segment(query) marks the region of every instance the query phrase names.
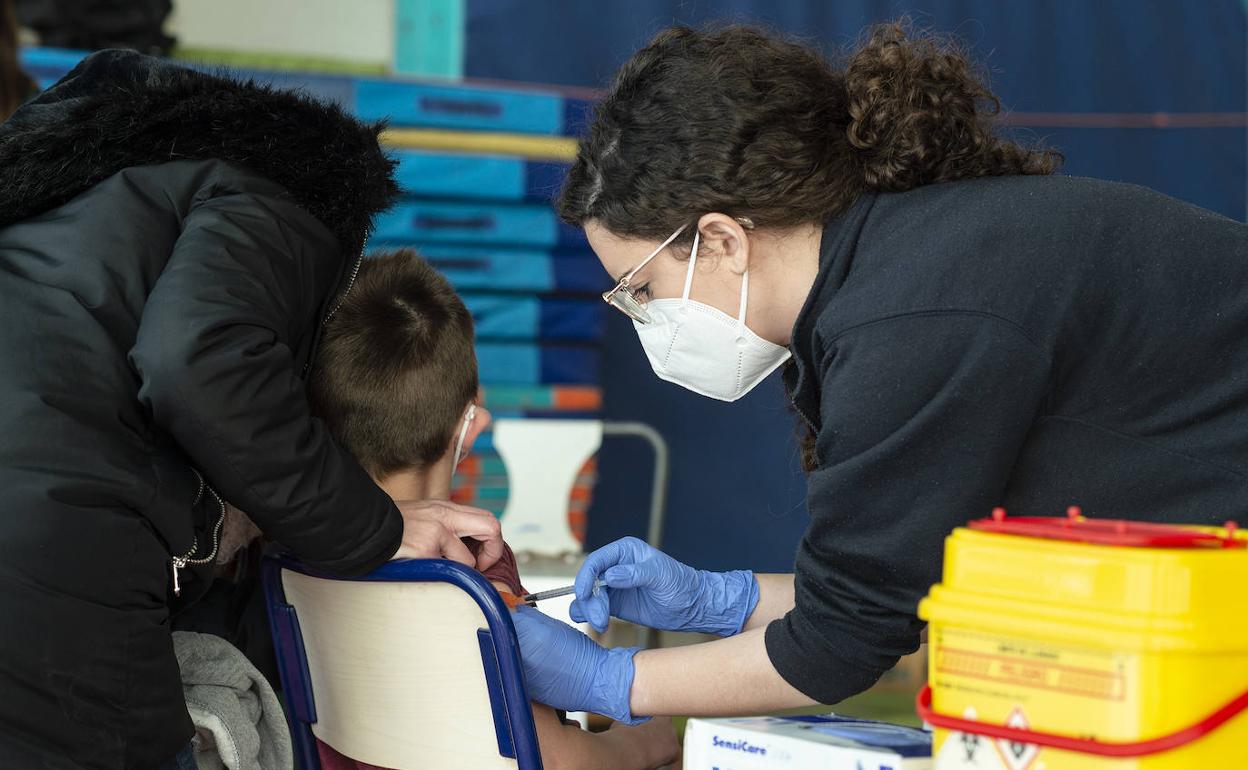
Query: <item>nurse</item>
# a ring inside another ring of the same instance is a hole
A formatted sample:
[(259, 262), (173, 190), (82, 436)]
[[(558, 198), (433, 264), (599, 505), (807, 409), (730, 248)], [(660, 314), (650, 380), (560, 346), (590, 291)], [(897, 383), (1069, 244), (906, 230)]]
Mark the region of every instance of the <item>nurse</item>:
[[(712, 399), (737, 400), (780, 366), (804, 435), (810, 525), (796, 548), (794, 574), (712, 573), (685, 565), (631, 538), (592, 552), (578, 576), (573, 615), (602, 629), (610, 615), (662, 629), (706, 632), (725, 639), (661, 650), (609, 649), (527, 607), (515, 616), (532, 698), (556, 706), (636, 721), (650, 715), (729, 715), (837, 701), (865, 689), (920, 642), (916, 603), (940, 576), (943, 539), (952, 529), (998, 505), (1035, 515), (1058, 515), (1072, 503), (1094, 516), (1213, 524), (1248, 516), (1248, 226), (1143, 188), (1053, 174), (1061, 157), (993, 134), (997, 103), (963, 55), (892, 24), (879, 28), (838, 67), (808, 49), (746, 28), (665, 30), (622, 67), (578, 153), (559, 203), (563, 218), (582, 227), (614, 284), (603, 298), (631, 318), (656, 375)], [(610, 587), (593, 594), (596, 577)]]

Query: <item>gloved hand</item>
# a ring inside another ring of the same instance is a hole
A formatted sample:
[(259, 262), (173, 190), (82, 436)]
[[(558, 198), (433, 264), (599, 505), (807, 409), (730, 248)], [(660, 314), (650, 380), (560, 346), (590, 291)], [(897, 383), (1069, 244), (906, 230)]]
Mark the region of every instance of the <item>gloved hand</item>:
[[(592, 552), (578, 572), (575, 582), (576, 598), (571, 604), (570, 613), (573, 620), (589, 623), (600, 632), (605, 630), (610, 615), (656, 629), (676, 631), (694, 631), (729, 636), (739, 633), (759, 601), (759, 587), (753, 573), (747, 570), (718, 573), (692, 569), (636, 538), (626, 537)], [(601, 575), (608, 587), (594, 591), (592, 586)]]
[(559, 709), (598, 713), (629, 725), (640, 724), (650, 718), (634, 718), (630, 709), (631, 690), (635, 672), (633, 658), (640, 648), (604, 648), (580, 631), (531, 607), (520, 604), (511, 615), (519, 640), (526, 685), (531, 699)]

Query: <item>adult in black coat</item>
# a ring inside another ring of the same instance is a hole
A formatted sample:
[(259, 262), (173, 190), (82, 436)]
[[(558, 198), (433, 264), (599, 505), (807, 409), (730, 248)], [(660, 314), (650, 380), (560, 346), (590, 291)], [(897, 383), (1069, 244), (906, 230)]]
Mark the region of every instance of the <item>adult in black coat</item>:
[(196, 577), (197, 564), (210, 570), (225, 499), (245, 510), (267, 534), (313, 565), (347, 575), (366, 571), (395, 556), (446, 556), (474, 564), (459, 535), (484, 539), (480, 567), (501, 554), (497, 522), (488, 512), (445, 504), (394, 504), (310, 414), (303, 379), (311, 366), (321, 324), (350, 286), (372, 218), (396, 195), (391, 163), (377, 146), (378, 125), (362, 125), (337, 108), (294, 94), (205, 75), (137, 54), (109, 51), (95, 54), (0, 128), (0, 617), (0, 768), (151, 768), (174, 757), (192, 736), (170, 638), (171, 605), (190, 600), (207, 581)]

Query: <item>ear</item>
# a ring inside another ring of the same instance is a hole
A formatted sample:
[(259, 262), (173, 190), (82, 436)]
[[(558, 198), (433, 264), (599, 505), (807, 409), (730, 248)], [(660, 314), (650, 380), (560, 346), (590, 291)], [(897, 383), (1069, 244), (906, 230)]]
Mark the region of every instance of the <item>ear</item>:
[(750, 246), (745, 228), (734, 218), (722, 213), (704, 214), (699, 220), (698, 226), (703, 247), (709, 253), (724, 261), (725, 265), (735, 273), (742, 274), (748, 269)]

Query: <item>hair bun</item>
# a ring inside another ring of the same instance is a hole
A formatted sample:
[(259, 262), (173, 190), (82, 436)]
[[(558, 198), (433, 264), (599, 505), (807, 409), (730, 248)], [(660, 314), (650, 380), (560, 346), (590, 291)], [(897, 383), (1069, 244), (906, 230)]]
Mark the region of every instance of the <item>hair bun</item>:
[(915, 34), (907, 22), (897, 22), (873, 27), (866, 42), (849, 57), (844, 75), (849, 118), (846, 136), (858, 159), (864, 184), (870, 189), (899, 191), (934, 182), (975, 176), (1050, 173), (1061, 159), (1054, 152), (1029, 150), (993, 134), (995, 119), (1001, 104), (973, 69), (969, 57), (955, 46), (923, 33)]

